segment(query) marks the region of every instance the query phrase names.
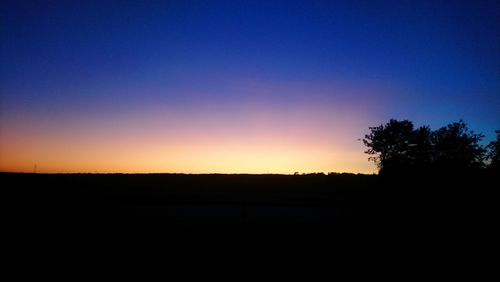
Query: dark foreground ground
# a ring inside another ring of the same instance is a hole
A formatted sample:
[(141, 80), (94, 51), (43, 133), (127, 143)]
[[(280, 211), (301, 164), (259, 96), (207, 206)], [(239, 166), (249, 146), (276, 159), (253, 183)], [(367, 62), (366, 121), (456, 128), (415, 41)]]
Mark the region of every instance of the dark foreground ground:
[(496, 198), (492, 192), (498, 179), (493, 172), (480, 172), (471, 173), (453, 173), (438, 176), (412, 175), (389, 177), (350, 174), (285, 176), (281, 175), (185, 175), (163, 174), (23, 174), (1, 173), (0, 178), (4, 195), (5, 216), (4, 231), (21, 236), (61, 236), (106, 234), (111, 231), (160, 232), (180, 245), (187, 243), (191, 245), (221, 247), (228, 249), (244, 246), (248, 248), (266, 245), (281, 248), (315, 248), (339, 245), (339, 241), (332, 238), (347, 235), (366, 240), (381, 238), (417, 242), (424, 238), (451, 240), (464, 237), (468, 234), (486, 234), (495, 221), (491, 219)]

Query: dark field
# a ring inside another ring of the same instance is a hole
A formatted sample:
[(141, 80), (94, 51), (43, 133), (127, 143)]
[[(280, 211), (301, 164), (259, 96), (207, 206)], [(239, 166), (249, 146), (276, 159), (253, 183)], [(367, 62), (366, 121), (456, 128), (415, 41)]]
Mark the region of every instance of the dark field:
[[(444, 176), (409, 175), (396, 177), (384, 177), (373, 175), (354, 175), (350, 174), (285, 176), (281, 175), (221, 175), (125, 174), (0, 174), (1, 183), (8, 196), (4, 199), (6, 210), (8, 230), (14, 233), (43, 235), (60, 234), (102, 234), (109, 231), (160, 232), (188, 241), (196, 237), (195, 244), (224, 244), (228, 246), (243, 244), (304, 247), (338, 244), (332, 238), (336, 236), (352, 235), (374, 239), (378, 237), (403, 239), (430, 237), (436, 238), (485, 230), (483, 223), (493, 209), (491, 191), (496, 179), (492, 173), (480, 171), (475, 173), (454, 173)], [(251, 241), (243, 239), (252, 237)]]

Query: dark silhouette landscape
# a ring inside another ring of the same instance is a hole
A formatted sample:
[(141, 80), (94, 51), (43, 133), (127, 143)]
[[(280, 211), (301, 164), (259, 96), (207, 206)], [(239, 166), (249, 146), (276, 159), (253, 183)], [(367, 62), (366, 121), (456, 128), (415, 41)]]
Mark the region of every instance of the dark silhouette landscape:
[(479, 170), (474, 172), (458, 172), (446, 175), (407, 175), (399, 178), (370, 175), (341, 174), (335, 175), (204, 175), (148, 174), (24, 174), (2, 173), (0, 177), (7, 195), (7, 222), (10, 232), (25, 236), (35, 234), (39, 236), (97, 234), (120, 231), (145, 232), (165, 232), (171, 236), (182, 238), (178, 243), (192, 246), (212, 246), (224, 249), (236, 244), (292, 248), (332, 247), (338, 243), (333, 238), (346, 235), (367, 236), (372, 240), (379, 237), (401, 240), (412, 238), (443, 238), (450, 236), (449, 240), (460, 238), (471, 232), (484, 232), (492, 227), (489, 219), (493, 214), (492, 191), (494, 183), (498, 183), (498, 175), (488, 171)]
[[(108, 252), (141, 260), (150, 255), (130, 255), (134, 245), (177, 260), (182, 253), (191, 272), (206, 275), (190, 261), (204, 252), (203, 266), (219, 254), (247, 269), (229, 280), (234, 281), (253, 272), (253, 263), (244, 263), (238, 259), (254, 252), (258, 263), (274, 250), (288, 258), (320, 259), (331, 274), (342, 268), (331, 261), (334, 256), (359, 268), (356, 272), (372, 273), (337, 251), (344, 246), (353, 258), (371, 254), (368, 264), (382, 261), (381, 271), (392, 272), (399, 267), (381, 259), (390, 248), (404, 254), (391, 256), (395, 261), (415, 267), (407, 273), (412, 277), (433, 262), (434, 269), (452, 261), (468, 265), (483, 254), (464, 255), (469, 250), (492, 252), (496, 226), (496, 191), (500, 178), (500, 0), (433, 0), (263, 1), (191, 0), (119, 1), (1, 0), (0, 7), (0, 180), (4, 220), (0, 223), (7, 238), (3, 241), (13, 250), (5, 256), (23, 269), (9, 277), (28, 272), (44, 279), (31, 265), (57, 272), (66, 268), (49, 260), (58, 249), (60, 260), (83, 267), (64, 280), (80, 275), (113, 244), (119, 251)], [(281, 282), (302, 268), (289, 263), (278, 271), (276, 259), (268, 257)], [(221, 262), (211, 270), (223, 272), (231, 267)], [(167, 263), (162, 277), (169, 279), (172, 266)], [(424, 279), (450, 278), (447, 272), (443, 277), (427, 275)], [(313, 281), (310, 270), (301, 281)], [(130, 269), (124, 265), (115, 273), (126, 273)], [(454, 263), (452, 273), (465, 268)], [(85, 259), (84, 263), (73, 262), (74, 257)], [(353, 245), (367, 249), (357, 253)], [(414, 263), (401, 258), (415, 258)]]
[[(387, 166), (386, 161), (393, 166), (393, 158), (377, 158), (382, 171), (379, 175), (369, 175), (344, 173), (283, 175), (215, 174), (57, 174), (1, 173), (0, 178), (7, 195), (8, 222), (11, 229), (24, 234), (92, 234), (111, 231), (152, 232), (165, 232), (172, 236), (179, 236), (179, 242), (189, 242), (200, 233), (205, 235), (195, 239), (196, 244), (229, 248), (244, 241), (246, 245), (303, 248), (332, 246), (338, 243), (332, 237), (347, 235), (393, 238), (423, 238), (431, 234), (433, 238), (445, 237), (456, 238), (472, 232), (480, 232), (489, 228), (487, 219), (492, 215), (491, 194), (499, 176), (497, 164), (492, 161), (481, 166), (467, 162), (435, 163), (415, 145), (416, 155), (391, 153), (401, 163), (393, 167)], [(410, 132), (406, 129), (412, 122), (391, 120), (388, 124), (371, 129), (373, 134), (365, 138), (377, 141), (377, 133), (399, 137), (381, 145), (377, 149), (400, 148), (409, 142), (396, 132)], [(472, 148), (486, 159), (486, 149), (477, 144), (477, 135), (468, 131), (465, 123), (460, 122), (436, 131), (443, 136), (446, 128), (455, 133), (455, 126), (463, 126), (456, 135), (471, 142), (469, 147), (460, 145), (462, 149)], [(421, 141), (431, 151), (441, 146)], [(498, 140), (488, 145), (492, 155)], [(454, 150), (455, 142), (448, 146), (445, 151)], [(464, 152), (453, 152), (461, 159)], [(469, 158), (473, 163), (478, 158)], [(416, 129), (415, 135), (423, 129)], [(431, 163), (423, 165), (424, 160)]]

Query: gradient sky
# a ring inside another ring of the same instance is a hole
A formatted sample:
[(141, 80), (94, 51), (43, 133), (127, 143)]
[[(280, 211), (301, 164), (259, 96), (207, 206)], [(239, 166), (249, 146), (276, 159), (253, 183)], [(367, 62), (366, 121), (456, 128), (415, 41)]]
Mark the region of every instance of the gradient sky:
[(494, 130), (500, 128), (500, 1), (215, 1), (102, 1), (0, 1), (0, 171), (32, 171), (36, 162), (38, 172), (171, 172), (206, 173), (376, 172), (376, 167), (368, 162), (360, 138), (373, 126), (387, 122), (390, 118), (411, 119), (417, 126), (427, 124), (434, 129), (462, 118), (476, 131), (486, 134), (485, 142), (493, 140)]

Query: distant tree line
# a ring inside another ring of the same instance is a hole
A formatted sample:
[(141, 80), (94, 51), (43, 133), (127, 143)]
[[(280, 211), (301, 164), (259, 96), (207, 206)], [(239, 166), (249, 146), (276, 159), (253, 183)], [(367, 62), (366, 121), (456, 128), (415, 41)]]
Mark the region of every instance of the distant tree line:
[(500, 130), (496, 130), (497, 138), (485, 147), (479, 143), (484, 138), (483, 134), (475, 132), (469, 129), (463, 120), (449, 124), (434, 131), (428, 126), (423, 126), (416, 128), (410, 120), (400, 120), (391, 119), (388, 123), (373, 127), (369, 127), (370, 133), (365, 135), (363, 142), (368, 149), (364, 152), (370, 155), (369, 160), (376, 163), (381, 174), (408, 171), (435, 170), (439, 171), (448, 170), (466, 170), (486, 168), (498, 170), (500, 166)]

